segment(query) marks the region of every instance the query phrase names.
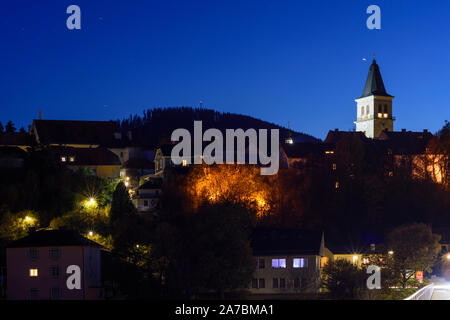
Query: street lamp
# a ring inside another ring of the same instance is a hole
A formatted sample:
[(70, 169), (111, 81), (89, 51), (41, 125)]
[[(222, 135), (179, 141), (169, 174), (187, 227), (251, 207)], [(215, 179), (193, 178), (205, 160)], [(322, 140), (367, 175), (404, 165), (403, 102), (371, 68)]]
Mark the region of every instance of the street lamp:
[(450, 261), (450, 253), (449, 253), (446, 255), (448, 261), (449, 259)]
[(388, 252), (389, 255), (393, 255), (394, 253), (392, 250)]
[(92, 231), (88, 231), (90, 232), (88, 233), (91, 238), (93, 236), (93, 232)]

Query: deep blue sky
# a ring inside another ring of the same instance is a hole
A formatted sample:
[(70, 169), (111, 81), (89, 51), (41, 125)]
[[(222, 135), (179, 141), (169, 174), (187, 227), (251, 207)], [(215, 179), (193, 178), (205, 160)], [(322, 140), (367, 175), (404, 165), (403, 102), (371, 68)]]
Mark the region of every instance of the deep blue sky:
[[(126, 117), (147, 108), (162, 106), (198, 106), (201, 99), (206, 107), (227, 112), (242, 113), (286, 126), (289, 121), (293, 129), (324, 138), (329, 129), (350, 130), (356, 115), (355, 100), (362, 92), (374, 49), (388, 93), (395, 96), (393, 107), (395, 129), (421, 130), (427, 128), (435, 132), (450, 118), (450, 1), (424, 1), (402, 0), (376, 1), (326, 1), (166, 0), (99, 0), (43, 1), (3, 0), (0, 5), (0, 33), (1, 37), (0, 64), (0, 121), (12, 120), (19, 126), (28, 126), (42, 108), (44, 119), (108, 120)], [(66, 28), (66, 9), (71, 3), (81, 6), (82, 30), (71, 31)], [(381, 30), (367, 30), (365, 9), (373, 3), (381, 7)]]

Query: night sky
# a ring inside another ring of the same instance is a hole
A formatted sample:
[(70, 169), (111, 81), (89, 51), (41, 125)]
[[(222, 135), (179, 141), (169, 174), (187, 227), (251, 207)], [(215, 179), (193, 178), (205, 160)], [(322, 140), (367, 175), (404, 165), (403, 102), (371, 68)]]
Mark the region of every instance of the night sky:
[[(450, 1), (414, 1), (410, 0), (368, 1), (318, 1), (174, 0), (44, 1), (2, 0), (0, 6), (0, 34), (2, 40), (0, 54), (0, 121), (14, 120), (17, 127), (29, 125), (42, 108), (44, 119), (103, 120), (123, 118), (147, 108), (173, 106), (198, 106), (201, 99), (203, 106), (221, 111), (246, 114), (285, 126), (290, 122), (291, 128), (323, 139), (329, 129), (351, 130), (356, 116), (356, 98), (361, 95), (374, 50), (388, 93), (395, 96), (393, 110), (395, 129), (422, 130), (426, 127), (435, 133), (450, 117)], [(381, 30), (367, 30), (366, 25), (366, 7), (375, 3), (381, 7)], [(66, 25), (66, 9), (71, 3), (81, 7), (81, 30), (67, 30)]]

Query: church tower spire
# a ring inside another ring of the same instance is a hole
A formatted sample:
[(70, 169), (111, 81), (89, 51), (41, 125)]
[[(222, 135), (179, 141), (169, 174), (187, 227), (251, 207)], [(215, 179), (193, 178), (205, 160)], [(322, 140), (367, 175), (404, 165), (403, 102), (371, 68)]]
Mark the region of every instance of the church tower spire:
[(377, 138), (384, 130), (393, 131), (393, 123), (394, 119), (392, 115), (392, 101), (394, 97), (388, 94), (385, 88), (379, 67), (374, 58), (370, 67), (362, 95), (355, 100), (357, 104), (357, 110), (356, 131), (364, 132), (367, 137), (372, 138)]

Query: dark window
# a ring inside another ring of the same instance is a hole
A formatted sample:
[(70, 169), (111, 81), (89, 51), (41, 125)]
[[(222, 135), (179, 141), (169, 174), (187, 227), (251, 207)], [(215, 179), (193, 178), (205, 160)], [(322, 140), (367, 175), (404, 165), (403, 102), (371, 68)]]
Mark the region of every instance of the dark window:
[(59, 259), (61, 255), (61, 250), (58, 248), (50, 248), (49, 251), (49, 258), (53, 259), (54, 260)]
[(254, 278), (253, 280), (252, 278), (252, 288), (258, 288), (258, 279)]
[(39, 289), (35, 288), (31, 288), (33, 289), (30, 289), (29, 294), (29, 299), (31, 300), (35, 300), (39, 299)]
[(57, 287), (54, 287), (50, 289), (50, 298), (53, 299), (60, 299), (61, 295), (61, 288)]
[(280, 284), (279, 282), (280, 288), (285, 288), (286, 287), (285, 278), (280, 278)]
[(388, 108), (386, 104), (384, 106), (384, 113), (387, 113), (388, 112)]
[(28, 251), (28, 255), (31, 260), (38, 260), (39, 258), (39, 249), (34, 248), (30, 248)]
[(273, 278), (273, 288), (278, 288), (278, 278)]
[(265, 280), (266, 279), (263, 278), (259, 279), (259, 288), (265, 288)]
[(149, 203), (148, 205), (148, 200), (144, 200), (144, 207), (148, 207)]
[(60, 274), (59, 270), (59, 266), (57, 265), (54, 265), (50, 266), (50, 271), (49, 269), (50, 277), (55, 279), (59, 278), (59, 274)]
[(381, 113), (382, 111), (382, 106), (380, 105), (378, 105), (378, 113)]
[(300, 279), (299, 278), (295, 278), (294, 281), (294, 288), (299, 288), (300, 286)]
[(265, 267), (265, 259), (259, 259), (259, 265), (258, 263), (259, 269), (264, 269)]

